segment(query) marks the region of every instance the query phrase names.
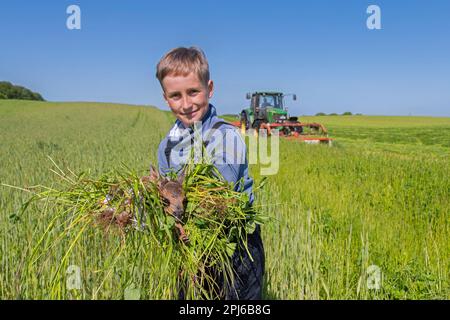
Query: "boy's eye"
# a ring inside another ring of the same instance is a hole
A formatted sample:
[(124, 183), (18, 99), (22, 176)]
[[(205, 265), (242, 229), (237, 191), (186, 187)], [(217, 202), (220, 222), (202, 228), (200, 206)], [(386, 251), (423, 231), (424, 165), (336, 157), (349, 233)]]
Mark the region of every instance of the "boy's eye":
[(172, 99), (176, 99), (180, 98), (180, 94), (176, 93), (174, 94), (172, 94), (168, 96)]
[(189, 95), (194, 96), (198, 94), (200, 92), (197, 90), (191, 90), (190, 92), (189, 90)]

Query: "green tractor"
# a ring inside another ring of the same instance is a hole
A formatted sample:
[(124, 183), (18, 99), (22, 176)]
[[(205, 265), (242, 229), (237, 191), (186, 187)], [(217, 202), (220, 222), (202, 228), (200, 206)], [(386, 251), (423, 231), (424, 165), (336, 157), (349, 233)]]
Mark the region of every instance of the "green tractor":
[[(287, 96), (282, 93), (276, 92), (256, 92), (254, 93), (247, 93), (246, 99), (251, 100), (250, 107), (241, 112), (241, 123), (245, 124), (246, 129), (254, 128), (255, 129), (259, 129), (262, 123), (274, 123), (288, 120), (287, 108), (284, 105), (284, 97)], [(296, 95), (292, 93), (293, 100), (297, 99)], [(289, 119), (292, 121), (297, 121), (296, 117)]]
[(247, 99), (251, 100), (250, 107), (243, 110), (240, 115), (240, 125), (243, 130), (256, 129), (256, 130), (265, 129), (269, 136), (276, 129), (280, 136), (299, 138), (303, 141), (309, 143), (326, 143), (330, 144), (332, 139), (328, 137), (327, 130), (323, 125), (316, 123), (302, 123), (298, 121), (298, 117), (292, 117), (288, 115), (288, 110), (284, 103), (284, 98), (288, 96), (292, 96), (293, 100), (297, 100), (296, 94), (284, 94), (280, 92), (256, 92), (252, 93), (247, 93)]

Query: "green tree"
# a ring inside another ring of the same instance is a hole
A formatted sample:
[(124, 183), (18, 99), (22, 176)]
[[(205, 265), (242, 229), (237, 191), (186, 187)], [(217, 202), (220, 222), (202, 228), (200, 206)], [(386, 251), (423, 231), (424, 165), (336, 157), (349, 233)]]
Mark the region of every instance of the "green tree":
[(0, 81), (0, 99), (10, 99), (31, 100), (44, 101), (43, 97), (38, 93), (33, 92), (25, 87), (14, 85), (12, 83), (4, 81)]

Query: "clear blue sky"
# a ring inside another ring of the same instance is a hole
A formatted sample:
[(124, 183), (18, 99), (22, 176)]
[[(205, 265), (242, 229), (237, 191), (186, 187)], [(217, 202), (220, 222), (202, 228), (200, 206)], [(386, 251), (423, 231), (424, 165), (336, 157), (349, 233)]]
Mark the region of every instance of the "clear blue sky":
[[(290, 112), (294, 115), (351, 111), (365, 114), (450, 116), (450, 0), (402, 0), (388, 1), (340, 0), (278, 1), (198, 0), (192, 1), (82, 0), (76, 1), (55, 0), (26, 1), (0, 1), (0, 80), (7, 80), (39, 92), (49, 101), (101, 101), (140, 104), (152, 104), (166, 109), (159, 84), (154, 76), (156, 63), (165, 52), (174, 47), (197, 45), (204, 50), (209, 60), (212, 78), (215, 82), (216, 90), (212, 101), (221, 113), (238, 113), (247, 103), (244, 93), (257, 90), (276, 90), (298, 94), (299, 100), (290, 104)], [(380, 5), (382, 30), (368, 30), (366, 26), (366, 8), (371, 4)], [(66, 25), (66, 9), (72, 3), (81, 7), (81, 30), (67, 30)]]

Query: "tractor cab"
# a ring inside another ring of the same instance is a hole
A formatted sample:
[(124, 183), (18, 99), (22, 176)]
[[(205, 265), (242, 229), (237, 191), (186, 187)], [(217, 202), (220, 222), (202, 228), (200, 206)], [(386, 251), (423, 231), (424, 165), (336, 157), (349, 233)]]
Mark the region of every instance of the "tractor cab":
[(283, 110), (283, 95), (280, 93), (262, 93), (258, 94), (254, 94), (251, 98), (251, 105), (260, 108), (267, 108), (269, 107)]

